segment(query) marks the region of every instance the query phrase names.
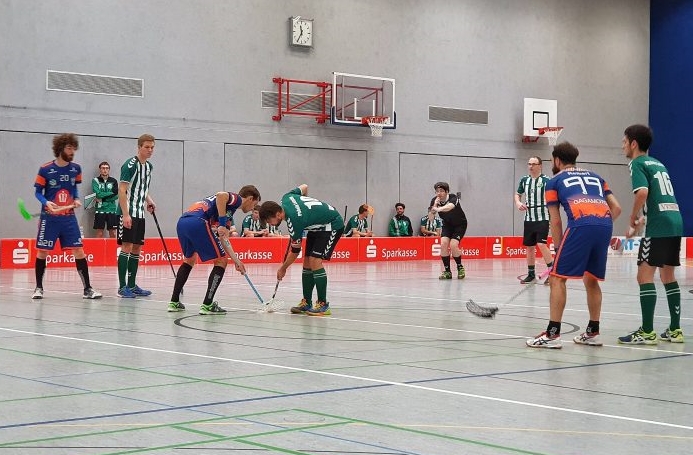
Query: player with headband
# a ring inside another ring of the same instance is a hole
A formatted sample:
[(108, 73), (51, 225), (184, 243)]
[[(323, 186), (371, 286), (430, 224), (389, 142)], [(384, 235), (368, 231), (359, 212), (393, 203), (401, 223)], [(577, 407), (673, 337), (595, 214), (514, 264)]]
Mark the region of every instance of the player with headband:
[(437, 213), (442, 220), (441, 241), (441, 259), (443, 263), (444, 270), (439, 277), (441, 280), (453, 278), (450, 267), (450, 254), (451, 254), (457, 266), (457, 278), (462, 280), (465, 276), (465, 270), (461, 262), (461, 254), (460, 243), (466, 232), (467, 228), (467, 219), (465, 214), (456, 195), (449, 192), (449, 184), (446, 182), (437, 182), (434, 186), (436, 195), (431, 201), (431, 210)]

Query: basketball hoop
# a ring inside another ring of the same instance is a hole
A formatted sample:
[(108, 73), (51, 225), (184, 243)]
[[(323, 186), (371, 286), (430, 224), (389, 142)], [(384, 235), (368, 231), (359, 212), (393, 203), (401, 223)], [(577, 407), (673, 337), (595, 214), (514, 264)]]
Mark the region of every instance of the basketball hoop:
[(362, 118), (362, 124), (368, 124), (371, 130), (371, 136), (376, 137), (382, 137), (383, 128), (389, 120), (389, 117), (379, 116), (367, 116)]
[(558, 137), (560, 136), (564, 127), (546, 127), (542, 128), (539, 128), (538, 133), (543, 136), (547, 138), (549, 145), (556, 145)]

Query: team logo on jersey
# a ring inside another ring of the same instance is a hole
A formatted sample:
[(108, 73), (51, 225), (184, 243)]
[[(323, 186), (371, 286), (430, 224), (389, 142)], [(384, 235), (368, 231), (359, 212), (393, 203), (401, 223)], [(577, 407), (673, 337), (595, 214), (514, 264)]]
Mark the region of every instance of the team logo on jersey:
[(48, 181), (48, 185), (51, 187), (56, 187), (58, 186), (58, 182), (56, 180), (52, 179)]

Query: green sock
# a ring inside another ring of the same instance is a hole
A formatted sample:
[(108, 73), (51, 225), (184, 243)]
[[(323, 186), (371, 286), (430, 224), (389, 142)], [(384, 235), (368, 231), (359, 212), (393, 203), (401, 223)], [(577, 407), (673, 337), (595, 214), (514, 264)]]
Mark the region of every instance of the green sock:
[(646, 283), (640, 285), (640, 299), (642, 318), (642, 329), (646, 332), (653, 332), (653, 323), (656, 301), (657, 300), (656, 289), (654, 283)]
[(325, 269), (322, 268), (313, 272), (314, 279), (317, 292), (317, 300), (320, 302), (327, 302), (327, 296), (326, 298), (327, 288), (327, 277)]
[(119, 289), (126, 286), (126, 280), (128, 265), (129, 257), (128, 253), (121, 252), (118, 257), (118, 271), (119, 285)]
[(302, 281), (303, 297), (307, 303), (312, 304), (312, 293), (315, 286), (314, 274), (312, 270), (304, 268), (302, 271)]
[(139, 254), (131, 253), (127, 266), (128, 275), (127, 284), (128, 288), (134, 288), (136, 284), (136, 276), (138, 268), (139, 260)]
[(664, 283), (670, 315), (671, 321), (669, 326), (670, 330), (675, 330), (680, 328), (680, 308), (681, 310), (680, 301), (681, 299), (680, 288), (677, 281), (669, 283), (665, 284)]

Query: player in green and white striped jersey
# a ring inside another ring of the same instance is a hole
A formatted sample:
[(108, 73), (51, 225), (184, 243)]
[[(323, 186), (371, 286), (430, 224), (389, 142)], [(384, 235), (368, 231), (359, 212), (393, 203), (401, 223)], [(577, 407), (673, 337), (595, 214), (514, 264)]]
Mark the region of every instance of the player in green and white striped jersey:
[(131, 298), (151, 295), (151, 291), (140, 288), (136, 283), (136, 279), (141, 249), (144, 243), (145, 231), (145, 212), (154, 213), (156, 206), (149, 193), (150, 184), (153, 166), (149, 160), (153, 153), (155, 145), (155, 139), (152, 135), (144, 134), (138, 138), (138, 150), (137, 155), (127, 160), (121, 167), (121, 171), (119, 187), (119, 212), (121, 216), (118, 231), (118, 243), (122, 247), (118, 258), (119, 296), (125, 298)]
[[(547, 246), (547, 241), (549, 230), (549, 214), (545, 196), (545, 188), (550, 178), (542, 173), (542, 159), (536, 156), (531, 156), (528, 161), (529, 174), (524, 176), (520, 180), (514, 199), (517, 210), (525, 212), (524, 223), (523, 244), (526, 248), (526, 255), (528, 267), (528, 276), (521, 280), (521, 284), (529, 284), (536, 280), (535, 264), (536, 260), (535, 248), (537, 245), (548, 268), (553, 265), (551, 253)], [(525, 198), (524, 204), (522, 200), (523, 194)]]

